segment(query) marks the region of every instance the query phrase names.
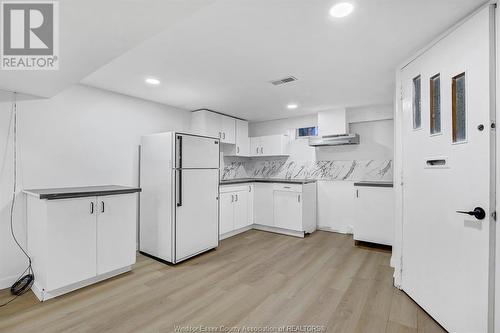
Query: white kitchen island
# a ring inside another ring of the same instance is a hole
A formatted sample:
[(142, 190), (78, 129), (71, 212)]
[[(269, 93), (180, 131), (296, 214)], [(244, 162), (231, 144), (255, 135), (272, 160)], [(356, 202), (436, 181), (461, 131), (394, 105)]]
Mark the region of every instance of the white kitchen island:
[(27, 250), (32, 259), (32, 263), (35, 279), (32, 289), (39, 300), (43, 301), (123, 273), (129, 271), (136, 260), (137, 198), (140, 188), (117, 186), (94, 186), (89, 187), (25, 190), (27, 214)]

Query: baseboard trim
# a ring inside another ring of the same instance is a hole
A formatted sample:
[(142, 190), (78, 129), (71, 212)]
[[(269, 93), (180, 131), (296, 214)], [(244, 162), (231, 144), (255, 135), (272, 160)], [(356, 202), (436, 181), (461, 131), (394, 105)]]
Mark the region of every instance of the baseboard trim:
[(295, 231), (276, 227), (266, 226), (257, 224), (253, 224), (253, 229), (264, 231), (281, 234), (291, 236), (302, 238), (304, 238), (306, 233), (303, 231)]
[(318, 230), (328, 232), (338, 233), (343, 234), (352, 235), (353, 233), (351, 231), (343, 230), (334, 229), (329, 227), (322, 227), (318, 226), (317, 229)]
[(234, 236), (252, 229), (254, 225), (250, 225), (236, 230), (235, 230), (222, 234), (219, 236), (219, 240), (223, 240)]
[(40, 285), (38, 281), (35, 281), (31, 289), (37, 298), (42, 302), (53, 298), (76, 290), (96, 283), (110, 278), (127, 272), (131, 271), (132, 266), (127, 266), (92, 278), (69, 285), (55, 290), (47, 291)]

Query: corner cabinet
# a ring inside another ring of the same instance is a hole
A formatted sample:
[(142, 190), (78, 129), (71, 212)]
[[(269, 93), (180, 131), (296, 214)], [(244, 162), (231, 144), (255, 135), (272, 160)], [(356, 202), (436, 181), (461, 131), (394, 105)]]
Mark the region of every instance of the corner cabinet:
[(228, 238), (251, 228), (294, 236), (301, 237), (316, 230), (316, 183), (292, 184), (285, 183), (263, 182), (256, 181), (237, 185), (224, 185), (220, 187), (220, 239)]
[(254, 157), (271, 156), (288, 156), (289, 154), (288, 150), (289, 146), (289, 139), (288, 135), (269, 135), (271, 136), (251, 137), (250, 140), (250, 156)]
[(27, 192), (27, 248), (32, 260), (35, 277), (35, 281), (32, 289), (36, 296), (43, 301), (130, 270), (136, 259), (137, 197), (137, 193), (133, 193), (99, 196), (53, 199), (44, 200)]
[(195, 134), (206, 136), (219, 138), (221, 143), (236, 144), (236, 119), (231, 117), (207, 110), (200, 110), (192, 112), (191, 127), (191, 131)]

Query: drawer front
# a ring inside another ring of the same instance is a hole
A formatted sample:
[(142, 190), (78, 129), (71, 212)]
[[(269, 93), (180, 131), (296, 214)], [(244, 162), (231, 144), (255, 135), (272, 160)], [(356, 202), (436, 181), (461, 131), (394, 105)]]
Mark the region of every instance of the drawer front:
[(221, 194), (222, 193), (228, 193), (233, 192), (244, 191), (249, 192), (249, 186), (253, 183), (248, 183), (248, 184), (228, 185), (221, 185), (219, 190)]
[(275, 183), (273, 189), (276, 191), (298, 192), (302, 192), (302, 185), (298, 184), (285, 184)]

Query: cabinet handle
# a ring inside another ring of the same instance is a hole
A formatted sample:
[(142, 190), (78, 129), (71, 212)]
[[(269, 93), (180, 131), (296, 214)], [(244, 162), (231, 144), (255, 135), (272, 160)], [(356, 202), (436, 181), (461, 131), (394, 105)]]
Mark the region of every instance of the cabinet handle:
[(298, 201), (300, 204), (300, 193), (298, 196)]
[(263, 154), (263, 147), (261, 147), (261, 154)]
[(237, 152), (239, 155), (240, 150), (238, 145), (237, 148)]
[(259, 147), (257, 147), (256, 150), (256, 154), (260, 153), (259, 152)]
[(231, 203), (234, 202), (234, 195), (231, 195)]
[(236, 203), (238, 200), (238, 195), (236, 193), (235, 198)]
[(249, 187), (249, 192), (251, 192), (251, 186), (247, 186)]
[(91, 202), (90, 207), (90, 213), (91, 215), (94, 214), (94, 202)]
[(357, 188), (356, 193), (356, 198), (359, 198), (359, 191)]
[(219, 139), (223, 138), (222, 137), (222, 133), (220, 131), (219, 133)]
[(105, 205), (104, 201), (101, 201), (101, 213), (104, 213), (105, 211)]
[(283, 187), (286, 189), (290, 189), (292, 187), (286, 186)]
[(223, 139), (225, 139), (225, 132), (223, 132)]

